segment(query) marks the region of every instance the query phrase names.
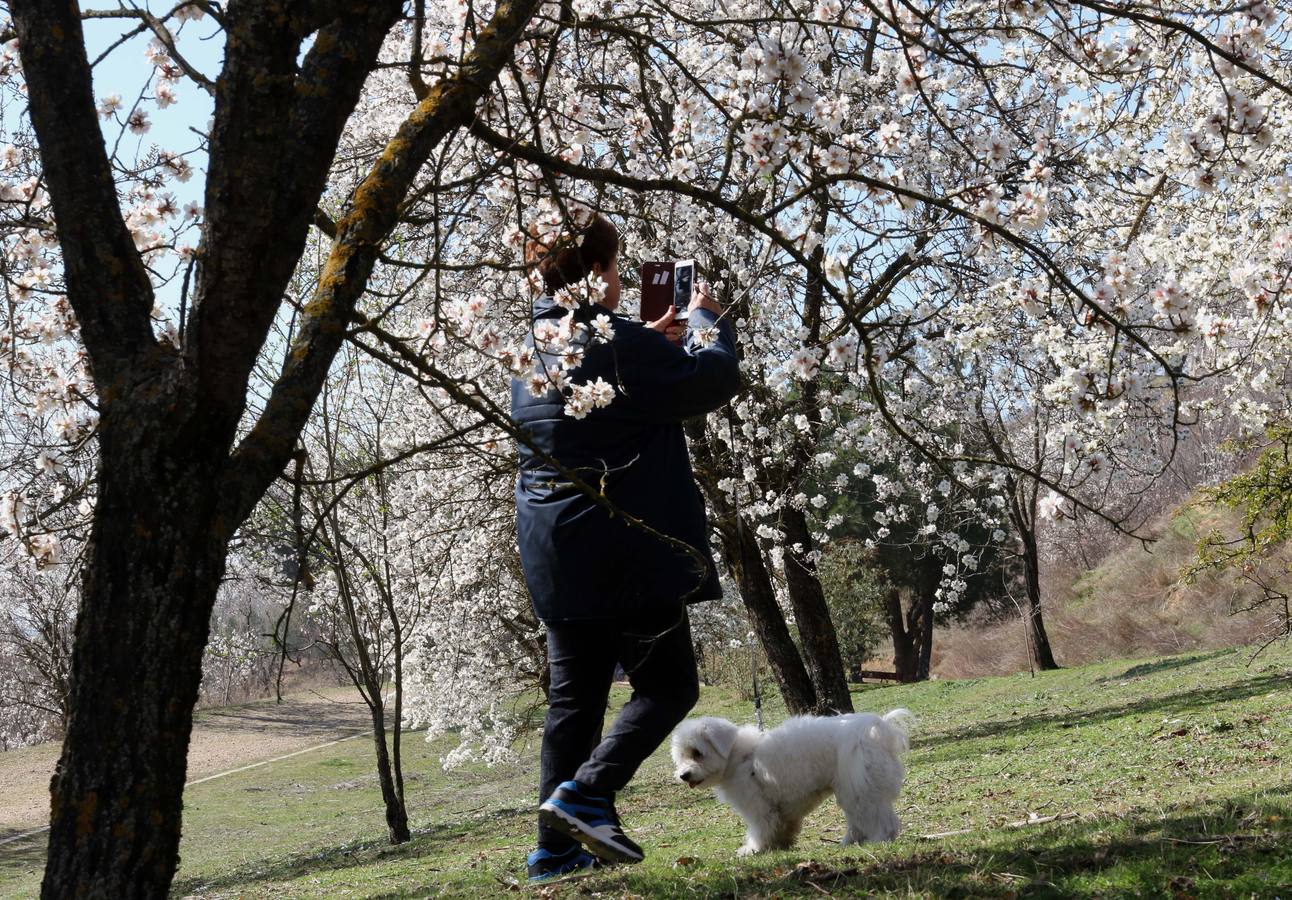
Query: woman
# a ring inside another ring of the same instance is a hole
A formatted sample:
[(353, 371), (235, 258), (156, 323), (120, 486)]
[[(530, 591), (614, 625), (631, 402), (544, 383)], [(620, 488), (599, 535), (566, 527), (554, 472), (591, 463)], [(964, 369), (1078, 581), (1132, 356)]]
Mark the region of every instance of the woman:
[[(740, 386), (734, 333), (702, 284), (689, 308), (689, 330), (673, 322), (673, 312), (648, 325), (616, 314), (621, 288), (616, 266), (619, 237), (610, 221), (597, 215), (574, 241), (549, 252), (531, 243), (529, 256), (547, 291), (533, 306), (534, 323), (567, 315), (551, 294), (594, 275), (607, 286), (599, 303), (575, 311), (575, 320), (589, 324), (596, 315), (610, 315), (614, 336), (604, 343), (587, 343), (572, 381), (589, 384), (600, 377), (616, 388), (613, 402), (578, 419), (564, 414), (565, 397), (557, 389), (535, 398), (523, 378), (512, 382), (512, 415), (533, 443), (519, 447), (520, 471), (516, 488), (520, 555), (536, 615), (546, 625), (550, 687), (542, 746), (538, 848), (528, 858), (530, 880), (538, 881), (592, 865), (595, 859), (632, 863), (643, 859), (642, 849), (622, 832), (613, 798), (697, 701), (698, 681), (686, 605), (721, 596), (708, 541), (703, 502), (693, 477), (681, 422), (723, 406)], [(600, 736), (609, 692), (617, 663), (626, 671), (634, 692), (604, 739)], [(560, 468), (595, 486), (624, 515), (614, 514), (578, 488)], [(717, 328), (717, 339), (702, 348), (695, 338), (696, 330)], [(539, 352), (536, 366), (554, 362)]]

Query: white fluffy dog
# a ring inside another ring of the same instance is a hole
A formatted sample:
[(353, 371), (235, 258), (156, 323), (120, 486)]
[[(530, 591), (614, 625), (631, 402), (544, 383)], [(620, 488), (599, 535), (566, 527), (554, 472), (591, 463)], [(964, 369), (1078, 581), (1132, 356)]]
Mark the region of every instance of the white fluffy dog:
[(705, 717), (684, 721), (672, 735), (671, 751), (677, 778), (692, 787), (715, 787), (718, 799), (732, 808), (746, 822), (747, 834), (740, 856), (790, 847), (797, 838), (804, 818), (833, 792), (847, 819), (842, 844), (889, 840), (897, 836), (901, 824), (893, 808), (905, 775), (902, 757), (908, 748), (907, 724), (913, 716), (905, 709), (896, 709), (884, 715), (852, 714), (828, 717), (797, 716), (766, 733), (716, 717)]

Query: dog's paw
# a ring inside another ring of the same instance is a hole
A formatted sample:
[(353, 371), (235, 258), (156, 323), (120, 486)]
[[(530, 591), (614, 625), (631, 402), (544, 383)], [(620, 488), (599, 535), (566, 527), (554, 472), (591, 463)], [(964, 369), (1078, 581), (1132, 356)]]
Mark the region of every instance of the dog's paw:
[(741, 857), (745, 857), (753, 855), (759, 852), (759, 849), (750, 844), (743, 844), (737, 851), (737, 856)]

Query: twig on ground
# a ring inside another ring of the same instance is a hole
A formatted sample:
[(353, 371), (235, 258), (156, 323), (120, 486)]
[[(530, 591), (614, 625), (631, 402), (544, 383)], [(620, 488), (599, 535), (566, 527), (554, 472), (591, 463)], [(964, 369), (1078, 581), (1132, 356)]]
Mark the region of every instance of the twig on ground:
[[(1072, 819), (1078, 817), (1077, 812), (1067, 812), (1046, 816), (1036, 816), (1033, 812), (1028, 819), (1007, 823), (1004, 827), (1017, 828), (1049, 823), (1057, 821)], [(970, 833), (978, 829), (972, 828), (965, 828), (950, 831), (920, 835), (921, 839), (931, 840)]]
[(1066, 812), (1045, 816), (1036, 816), (1033, 812), (1028, 819), (1010, 823), (1006, 826), (1016, 828), (1076, 818), (1079, 815), (1075, 812)]

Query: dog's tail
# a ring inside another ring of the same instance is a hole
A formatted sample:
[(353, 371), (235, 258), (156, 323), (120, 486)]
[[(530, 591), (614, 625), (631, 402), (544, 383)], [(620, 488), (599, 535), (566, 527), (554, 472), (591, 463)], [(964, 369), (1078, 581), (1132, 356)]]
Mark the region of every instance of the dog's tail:
[(908, 709), (900, 708), (892, 710), (884, 715), (870, 727), (869, 738), (886, 749), (895, 757), (900, 757), (909, 750), (908, 730), (915, 720), (914, 716)]

